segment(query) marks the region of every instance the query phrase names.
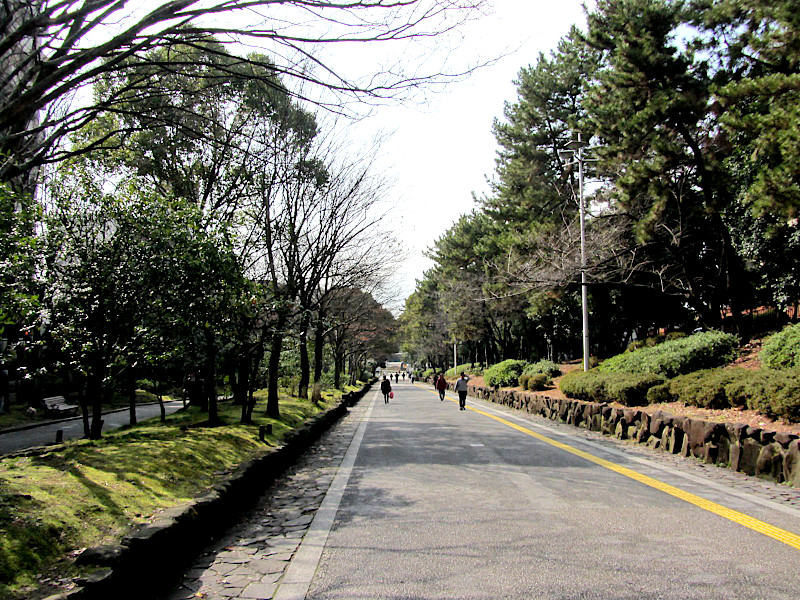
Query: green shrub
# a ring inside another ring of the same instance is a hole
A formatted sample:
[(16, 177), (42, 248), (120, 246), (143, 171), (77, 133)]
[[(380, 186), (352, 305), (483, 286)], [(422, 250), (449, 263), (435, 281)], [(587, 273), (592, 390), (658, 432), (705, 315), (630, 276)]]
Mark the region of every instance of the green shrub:
[(652, 387), (660, 385), (665, 382), (665, 378), (659, 375), (651, 374), (636, 374), (614, 373), (607, 376), (608, 378), (605, 383), (605, 395), (608, 400), (618, 402), (626, 406), (641, 406), (647, 404), (647, 393)]
[(603, 362), (598, 368), (602, 373), (648, 373), (671, 377), (695, 371), (724, 365), (735, 357), (738, 340), (736, 336), (716, 331), (709, 331), (682, 338), (666, 341), (659, 345), (617, 355)]
[(545, 389), (552, 384), (552, 380), (547, 374), (543, 373), (536, 373), (528, 376), (527, 386), (526, 389), (531, 390), (540, 391)]
[(527, 374), (524, 373), (519, 376), (519, 384), (525, 390), (537, 391), (546, 389), (548, 386), (552, 385), (552, 379), (543, 373)]
[(582, 400), (598, 402), (603, 402), (607, 401), (605, 394), (605, 384), (607, 377), (595, 370), (585, 372), (581, 370), (575, 370), (565, 374), (560, 381), (560, 389), (568, 397)]
[(151, 380), (147, 379), (140, 379), (136, 381), (136, 388), (142, 390), (153, 393), (155, 390), (155, 385)]
[(651, 387), (647, 392), (646, 398), (648, 404), (654, 404), (673, 402), (676, 398), (671, 394), (670, 389), (669, 382), (668, 382)]
[(787, 326), (782, 331), (771, 336), (764, 342), (760, 356), (763, 365), (771, 369), (800, 368), (800, 323)]
[(458, 366), (454, 368), (448, 369), (445, 374), (447, 376), (460, 376), (461, 372), (464, 372), (468, 374), (478, 376), (482, 374), (483, 370), (480, 364), (472, 363), (465, 363)]
[(436, 371), (432, 368), (428, 368), (421, 372), (423, 373), (421, 374), (423, 378), (431, 377), (435, 372)]
[(529, 375), (544, 374), (551, 378), (560, 376), (561, 372), (557, 364), (548, 360), (541, 360), (537, 362), (529, 364), (525, 367), (523, 373)]
[(665, 402), (677, 400), (688, 405), (716, 409), (723, 409), (733, 407), (745, 407), (759, 412), (771, 418), (782, 418), (794, 422), (800, 421), (800, 370), (767, 370), (755, 371), (737, 367), (703, 370), (674, 378), (665, 384), (651, 388), (646, 396), (649, 403)]
[(613, 373), (602, 373), (594, 370), (586, 372), (578, 370), (565, 374), (561, 381), (561, 390), (569, 397), (596, 402), (618, 402), (626, 406), (639, 406), (647, 403), (648, 390), (665, 382), (663, 376), (649, 374)]
[(484, 377), (487, 385), (493, 387), (497, 386), (502, 387), (513, 387), (518, 385), (519, 377), (522, 373), (527, 362), (520, 360), (509, 359), (491, 366), (484, 371)]
[(677, 339), (685, 338), (688, 335), (684, 332), (678, 331), (674, 331), (663, 335), (660, 334), (655, 336), (651, 336), (641, 340), (636, 340), (630, 343), (626, 349), (627, 352), (632, 352), (639, 349), (647, 347), (653, 347), (667, 341), (671, 341)]
[(666, 334), (665, 339), (665, 341), (670, 341), (678, 339), (686, 338), (687, 336), (688, 335), (684, 332), (680, 331), (674, 331)]

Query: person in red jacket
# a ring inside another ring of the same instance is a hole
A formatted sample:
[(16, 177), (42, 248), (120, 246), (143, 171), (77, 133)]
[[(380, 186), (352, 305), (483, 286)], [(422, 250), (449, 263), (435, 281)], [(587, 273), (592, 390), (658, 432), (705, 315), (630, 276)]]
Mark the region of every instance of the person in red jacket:
[(447, 389), (447, 382), (444, 377), (444, 375), (440, 375), (436, 383), (436, 388), (439, 392), (440, 400), (444, 400), (445, 396), (445, 392)]

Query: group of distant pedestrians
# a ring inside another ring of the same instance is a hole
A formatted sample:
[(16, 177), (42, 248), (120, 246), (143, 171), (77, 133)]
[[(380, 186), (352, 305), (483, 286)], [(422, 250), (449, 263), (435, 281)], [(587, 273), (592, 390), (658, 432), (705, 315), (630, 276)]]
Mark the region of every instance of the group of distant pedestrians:
[[(459, 410), (466, 410), (467, 386), (469, 379), (465, 372), (461, 372), (460, 378), (456, 380), (453, 389), (457, 392), (459, 399)], [(392, 391), (391, 380), (393, 375), (395, 379), (395, 383), (399, 383), (401, 373), (393, 373), (395, 374), (384, 375), (380, 388), (386, 404), (395, 396)], [(445, 393), (448, 387), (448, 384), (443, 374), (434, 374), (433, 381), (433, 386), (438, 391), (441, 402), (445, 399)], [(409, 373), (409, 379), (411, 383), (415, 382), (413, 373)], [(403, 381), (407, 377), (404, 371), (402, 374)]]
[[(394, 396), (391, 385), (391, 380), (394, 376), (395, 383), (399, 383), (400, 377), (404, 380), (406, 379), (406, 372), (395, 372), (394, 374), (384, 375), (380, 388), (384, 396), (384, 401), (388, 404), (390, 399)], [(412, 372), (408, 374), (411, 383), (414, 383), (414, 376)]]

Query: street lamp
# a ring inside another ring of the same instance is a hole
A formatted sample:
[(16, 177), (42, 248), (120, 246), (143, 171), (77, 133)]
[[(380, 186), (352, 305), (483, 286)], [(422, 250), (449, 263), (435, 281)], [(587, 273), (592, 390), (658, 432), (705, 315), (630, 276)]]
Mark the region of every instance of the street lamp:
[(567, 149), (558, 151), (559, 157), (566, 162), (565, 166), (577, 164), (579, 172), (579, 205), (580, 227), (580, 257), (581, 279), (582, 312), (583, 366), (584, 372), (589, 370), (589, 361), (588, 300), (586, 273), (585, 228), (585, 209), (583, 185), (584, 171), (583, 167), (586, 160), (593, 160), (584, 158), (583, 147), (585, 146), (579, 131), (576, 139), (567, 144)]

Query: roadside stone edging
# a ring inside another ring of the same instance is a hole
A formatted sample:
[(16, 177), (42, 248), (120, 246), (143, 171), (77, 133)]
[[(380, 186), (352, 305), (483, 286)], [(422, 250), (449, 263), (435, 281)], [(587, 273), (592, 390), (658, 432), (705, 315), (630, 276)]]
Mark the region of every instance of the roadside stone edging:
[(604, 403), (596, 403), (573, 399), (562, 399), (513, 390), (493, 389), (468, 384), (468, 395), (557, 421), (646, 445), (652, 448), (687, 457), (692, 456), (708, 464), (713, 464), (771, 481), (800, 487), (800, 435), (772, 432), (742, 424), (720, 423), (674, 415), (661, 411), (651, 415), (634, 407), (616, 408)]
[(231, 474), (191, 502), (161, 511), (153, 522), (136, 527), (117, 544), (88, 548), (77, 557), (76, 564), (97, 567), (91, 575), (78, 580), (78, 587), (68, 592), (50, 596), (46, 600), (96, 600), (112, 598), (121, 600), (146, 597), (169, 584), (183, 563), (188, 564), (195, 554), (234, 523), (241, 513), (255, 503), (266, 487), (281, 475), (318, 439), (370, 390), (374, 380), (369, 382), (359, 391), (346, 393), (339, 404), (306, 420), (301, 426), (287, 433), (282, 442), (274, 451), (246, 461), (237, 466)]

